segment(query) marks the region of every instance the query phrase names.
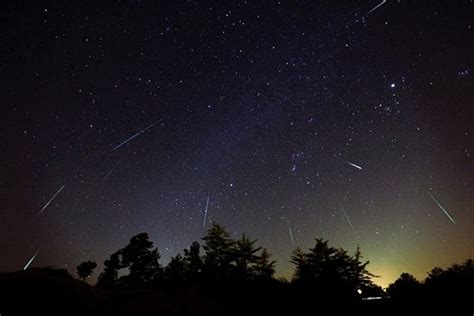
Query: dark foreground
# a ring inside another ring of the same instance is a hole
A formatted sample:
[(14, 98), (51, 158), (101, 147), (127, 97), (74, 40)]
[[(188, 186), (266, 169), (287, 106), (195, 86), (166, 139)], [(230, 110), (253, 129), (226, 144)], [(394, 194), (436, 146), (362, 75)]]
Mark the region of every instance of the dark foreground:
[(472, 288), (453, 291), (447, 289), (444, 296), (432, 292), (432, 297), (412, 295), (401, 300), (386, 298), (379, 300), (363, 300), (359, 297), (348, 296), (335, 289), (317, 290), (310, 286), (297, 286), (276, 281), (263, 282), (197, 284), (183, 283), (164, 283), (152, 289), (133, 290), (107, 289), (96, 288), (67, 275), (34, 271), (23, 271), (19, 272), (0, 274), (0, 316), (17, 315), (473, 315), (474, 298)]

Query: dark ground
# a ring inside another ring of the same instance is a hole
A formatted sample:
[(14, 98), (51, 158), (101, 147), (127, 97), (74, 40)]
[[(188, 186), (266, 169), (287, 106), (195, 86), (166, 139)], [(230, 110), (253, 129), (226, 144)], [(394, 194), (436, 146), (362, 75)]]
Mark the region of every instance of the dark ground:
[(23, 271), (19, 272), (0, 274), (0, 316), (19, 315), (195, 315), (340, 315), (472, 315), (472, 304), (467, 301), (455, 302), (453, 298), (441, 299), (414, 298), (409, 302), (394, 302), (389, 299), (373, 301), (366, 301), (346, 299), (334, 293), (319, 293), (307, 288), (296, 288), (291, 285), (277, 282), (261, 283), (219, 283), (200, 285), (185, 283), (165, 283), (153, 289), (135, 290), (110, 290), (97, 288), (57, 271)]

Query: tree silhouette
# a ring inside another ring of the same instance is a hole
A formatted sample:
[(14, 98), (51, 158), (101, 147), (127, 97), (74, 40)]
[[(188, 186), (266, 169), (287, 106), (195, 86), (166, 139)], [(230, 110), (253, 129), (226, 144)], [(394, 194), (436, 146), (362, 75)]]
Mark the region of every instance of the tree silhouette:
[(258, 258), (259, 257), (255, 254), (260, 251), (262, 247), (255, 247), (256, 240), (251, 241), (244, 233), (241, 238), (234, 243), (233, 258), (235, 265), (235, 273), (234, 277), (240, 280), (245, 279), (250, 279), (252, 271), (250, 266), (256, 263)]
[(89, 277), (93, 272), (93, 270), (97, 267), (97, 263), (96, 263), (92, 261), (87, 261), (83, 262), (77, 266), (77, 272), (80, 278), (85, 281), (85, 279)]
[(310, 280), (313, 278), (312, 267), (309, 260), (309, 256), (301, 250), (298, 246), (293, 252), (291, 256), (290, 262), (294, 264), (296, 267), (293, 278), (293, 280), (297, 281), (301, 281)]
[(445, 272), (442, 268), (436, 267), (435, 267), (428, 273), (428, 277), (427, 280), (434, 280), (438, 278), (442, 277)]
[(346, 251), (341, 248), (336, 248), (328, 246), (328, 241), (321, 239), (316, 239), (316, 243), (314, 247), (309, 249), (307, 253), (298, 248), (292, 253), (291, 261), (296, 267), (294, 278), (295, 282), (311, 283), (316, 284), (322, 287), (333, 288), (343, 288), (354, 292), (364, 286), (371, 284), (370, 277), (374, 276), (365, 269), (369, 262), (362, 263), (360, 250), (358, 247), (354, 256), (348, 255)]
[[(104, 263), (104, 269), (98, 279), (97, 287), (119, 287), (123, 289), (137, 289), (147, 287), (147, 291), (122, 291), (132, 294), (132, 301), (136, 298), (136, 294), (148, 293), (142, 297), (155, 297), (151, 289), (155, 289), (157, 293), (172, 292), (179, 295), (178, 304), (187, 299), (187, 295), (208, 295), (225, 306), (231, 306), (237, 309), (238, 314), (253, 315), (266, 314), (268, 306), (272, 307), (271, 314), (293, 315), (305, 313), (317, 300), (320, 311), (328, 307), (336, 314), (350, 314), (355, 310), (357, 315), (363, 315), (366, 307), (368, 314), (375, 313), (377, 308), (390, 308), (389, 315), (402, 314), (409, 310), (412, 314), (435, 314), (446, 306), (454, 306), (465, 314), (472, 311), (472, 284), (474, 284), (474, 260), (468, 260), (462, 264), (455, 264), (446, 269), (434, 268), (423, 283), (418, 282), (411, 274), (404, 273), (392, 284), (388, 287), (388, 297), (381, 287), (374, 284), (371, 279), (374, 275), (367, 270), (368, 261), (363, 262), (360, 247), (351, 255), (343, 249), (330, 246), (328, 240), (316, 239), (314, 246), (306, 251), (296, 248), (291, 255), (291, 261), (295, 266), (295, 273), (291, 284), (285, 280), (274, 280), (275, 263), (267, 249), (257, 246), (257, 240), (252, 240), (244, 234), (234, 241), (224, 227), (214, 223), (202, 239), (204, 254), (200, 254), (201, 244), (194, 242), (180, 254), (175, 255), (163, 270), (159, 263), (160, 255), (147, 234), (143, 233), (133, 236), (125, 247), (112, 254)], [(78, 277), (85, 279), (91, 274), (97, 263), (86, 261), (77, 266)], [(46, 276), (57, 278), (57, 271), (41, 271), (37, 268), (30, 269), (25, 273), (33, 273), (37, 271)], [(370, 297), (383, 297), (382, 301), (360, 300)], [(120, 270), (128, 270), (128, 274), (118, 277)], [(286, 306), (279, 303), (288, 299), (290, 303)], [(120, 294), (120, 300), (128, 296)]]
[(275, 272), (275, 267), (276, 261), (272, 260), (270, 260), (271, 254), (266, 250), (268, 249), (263, 248), (260, 255), (257, 257), (254, 265), (252, 268), (254, 274), (256, 279), (265, 280), (270, 280), (272, 279)]
[(398, 279), (393, 283), (388, 286), (387, 291), (388, 295), (400, 306), (414, 306), (419, 304), (420, 298), (420, 294), (422, 294), (422, 284), (412, 275), (408, 273), (402, 273)]
[(187, 265), (185, 260), (181, 254), (177, 254), (174, 258), (173, 256), (170, 261), (164, 270), (164, 278), (168, 280), (179, 281), (184, 281), (186, 278)]
[(160, 276), (162, 272), (161, 266), (158, 261), (160, 258), (157, 248), (153, 249), (153, 242), (149, 240), (149, 237), (147, 233), (141, 233), (131, 238), (129, 244), (124, 247), (121, 251), (122, 259), (122, 267), (127, 267), (129, 270), (129, 274), (123, 277), (124, 284), (131, 287), (138, 287), (149, 284)]
[[(204, 282), (209, 281), (249, 281), (253, 280), (262, 281), (272, 280), (275, 269), (275, 262), (267, 250), (256, 245), (257, 241), (249, 238), (244, 234), (234, 241), (224, 227), (218, 224), (213, 224), (202, 239), (204, 252), (202, 256), (200, 252), (201, 246), (198, 242), (194, 242), (180, 254), (175, 255), (163, 270), (158, 261), (160, 256), (146, 232), (132, 237), (127, 245), (110, 256), (104, 263), (105, 268), (99, 277), (97, 285), (105, 287), (120, 286), (136, 288), (152, 285), (160, 287), (156, 280)], [(323, 298), (326, 303), (331, 304), (337, 301), (348, 303), (357, 298), (356, 293), (362, 291), (362, 296), (385, 296), (384, 290), (372, 283), (371, 278), (375, 276), (367, 270), (368, 261), (363, 261), (359, 245), (353, 255), (349, 255), (344, 249), (330, 246), (327, 240), (315, 239), (315, 245), (306, 252), (297, 247), (293, 252), (290, 261), (296, 266), (292, 286), (280, 281), (280, 286), (289, 286), (304, 303), (313, 296)], [(426, 299), (433, 298), (437, 301), (450, 301), (466, 308), (472, 283), (474, 278), (474, 262), (468, 259), (463, 265), (456, 264), (447, 269), (434, 268), (422, 285), (411, 274), (403, 273), (388, 289), (388, 293), (397, 304), (404, 308), (411, 304), (417, 305), (420, 311), (426, 304)], [(80, 264), (77, 268), (78, 274), (82, 279), (86, 279), (97, 265), (93, 262), (88, 261)], [(128, 274), (118, 278), (119, 269), (128, 269)], [(261, 282), (256, 284), (264, 288), (273, 283)], [(239, 284), (233, 290), (240, 290)]]
[(347, 274), (347, 280), (351, 288), (355, 288), (360, 289), (364, 287), (372, 287), (373, 283), (372, 284), (371, 278), (375, 276), (366, 269), (366, 268), (370, 261), (363, 262), (361, 261), (362, 257), (359, 245), (357, 245), (356, 251), (353, 257), (347, 258), (351, 264), (350, 265), (348, 270), (346, 270)]
[(473, 283), (474, 285), (474, 262), (472, 259), (468, 259), (462, 264), (454, 264), (446, 269), (434, 268), (429, 274), (423, 285), (423, 289), (426, 295), (433, 301), (432, 305), (436, 308), (443, 304), (457, 307), (459, 314), (471, 314), (473, 310), (472, 307), (472, 299), (474, 296)]
[(474, 281), (474, 260), (468, 259), (462, 264), (454, 264), (445, 270), (438, 267), (433, 268), (429, 273), (427, 278), (425, 284), (430, 287), (449, 287), (453, 288), (458, 287), (462, 287), (470, 282)]
[(214, 223), (207, 231), (207, 235), (202, 238), (204, 242), (203, 247), (205, 251), (203, 271), (206, 275), (209, 278), (217, 280), (229, 278), (232, 270), (232, 265), (231, 265), (234, 247), (234, 242), (230, 237), (230, 235), (223, 226)]
[(256, 240), (250, 240), (244, 233), (238, 241), (233, 241), (228, 233), (222, 226), (215, 224), (209, 230), (207, 235), (203, 238), (205, 254), (204, 259), (200, 255), (200, 244), (194, 241), (191, 246), (184, 250), (184, 256), (179, 254), (172, 258), (168, 265), (164, 268), (164, 279), (171, 280), (204, 281), (205, 279), (212, 280), (248, 280), (253, 279), (268, 280), (272, 278), (275, 270), (275, 261), (270, 260), (270, 255), (268, 251), (255, 246)]
[(186, 269), (185, 274), (186, 279), (194, 281), (198, 279), (202, 271), (203, 266), (203, 262), (200, 253), (200, 244), (195, 241), (191, 245), (188, 249), (184, 249), (184, 258)]
[(381, 297), (386, 297), (386, 293), (382, 287), (372, 283), (373, 284), (364, 285), (360, 287), (362, 297), (378, 297), (383, 298)]
[(112, 287), (118, 285), (118, 270), (122, 267), (120, 260), (121, 252), (117, 251), (111, 255), (108, 259), (103, 262), (105, 267), (102, 273), (99, 275), (97, 285), (101, 287)]

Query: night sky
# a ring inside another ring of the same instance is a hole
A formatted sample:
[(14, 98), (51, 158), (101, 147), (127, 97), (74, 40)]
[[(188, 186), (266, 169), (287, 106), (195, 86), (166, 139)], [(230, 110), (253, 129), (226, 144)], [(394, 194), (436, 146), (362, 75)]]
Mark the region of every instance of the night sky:
[(384, 287), (406, 270), (422, 280), (433, 266), (444, 267), (474, 257), (474, 170), (473, 166), (474, 79), (474, 3), (470, 1), (375, 1), (145, 1), (24, 3), (20, 1), (4, 3), (1, 12), (1, 140), (2, 162), (0, 170), (0, 271), (21, 270), (36, 252), (32, 266), (53, 266), (74, 271), (77, 264), (88, 259), (100, 263), (95, 275), (103, 269), (102, 262), (137, 233), (148, 232), (162, 255), (162, 264), (206, 233), (203, 224), (208, 195), (206, 228), (214, 221), (222, 224), (236, 237), (246, 231), (277, 258), (277, 276), (291, 277), (293, 268), (288, 259), (296, 245), (306, 249), (314, 245), (314, 238), (322, 237), (352, 253), (359, 243), (370, 272), (381, 276), (374, 281)]

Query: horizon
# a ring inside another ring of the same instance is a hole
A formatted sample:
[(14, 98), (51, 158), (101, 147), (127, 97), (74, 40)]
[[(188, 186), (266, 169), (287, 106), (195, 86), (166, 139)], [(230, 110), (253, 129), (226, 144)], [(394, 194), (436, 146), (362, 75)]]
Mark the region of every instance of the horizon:
[[(402, 268), (387, 275), (375, 272), (378, 269), (372, 269), (370, 262), (367, 269), (372, 273), (376, 276), (371, 278), (374, 283), (386, 290), (388, 286), (396, 281), (402, 273), (408, 273), (414, 276), (419, 282), (424, 282), (430, 271), (435, 268), (445, 269), (455, 264), (461, 264), (472, 258), (466, 258), (459, 261), (449, 263), (434, 265), (426, 271), (418, 272), (411, 271)], [(95, 261), (94, 258), (85, 258), (74, 267), (64, 266), (58, 266), (54, 264), (38, 265), (34, 264), (36, 258), (39, 254), (38, 251), (30, 260), (28, 264), (28, 268), (37, 268), (48, 267), (56, 269), (66, 269), (68, 273), (77, 278), (77, 272), (76, 268), (79, 263), (87, 260), (91, 260), (97, 263), (97, 267), (90, 277), (85, 281), (92, 285), (96, 284), (98, 275), (100, 274), (103, 268), (103, 262), (108, 256), (107, 254), (102, 261)], [(276, 265), (275, 278), (278, 279), (282, 278), (289, 282), (291, 282), (294, 272), (294, 265), (287, 269), (286, 272), (278, 268), (282, 265), (277, 260)], [(160, 264), (165, 267), (169, 262), (171, 257), (164, 260), (160, 259)], [(362, 261), (366, 261), (373, 262), (365, 256), (361, 248), (363, 259)], [(21, 269), (17, 270), (7, 271), (0, 271), (0, 273), (8, 273), (21, 271)], [(342, 248), (350, 254), (354, 252), (349, 249)], [(173, 257), (179, 253), (182, 254), (182, 250), (172, 255)], [(338, 248), (340, 247), (332, 244), (329, 239), (329, 244)], [(288, 255), (288, 262), (289, 264), (290, 257), (291, 251)], [(202, 240), (199, 238), (198, 242), (202, 245)], [(263, 245), (260, 245), (257, 240), (257, 245), (267, 248)], [(266, 248), (270, 251), (272, 255), (271, 249)], [(233, 234), (234, 237), (239, 235)], [(27, 270), (24, 267), (23, 270)], [(33, 263), (29, 265), (32, 261)]]

